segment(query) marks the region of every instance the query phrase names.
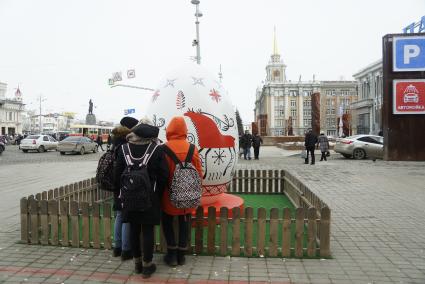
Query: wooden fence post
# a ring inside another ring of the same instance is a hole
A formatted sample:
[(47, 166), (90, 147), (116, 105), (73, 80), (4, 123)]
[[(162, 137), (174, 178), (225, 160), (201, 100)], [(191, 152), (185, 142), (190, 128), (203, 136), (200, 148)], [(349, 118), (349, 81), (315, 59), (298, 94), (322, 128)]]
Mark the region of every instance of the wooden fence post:
[(245, 246), (244, 244), (245, 250), (245, 256), (251, 257), (253, 254), (253, 250), (252, 246), (253, 242), (253, 208), (249, 207), (246, 207), (245, 210)]
[(60, 210), (61, 230), (61, 242), (62, 246), (69, 246), (69, 202), (66, 200), (60, 200)]
[(324, 207), (321, 211), (320, 233), (320, 256), (323, 257), (329, 257), (330, 255), (330, 229), (331, 213), (329, 208), (328, 207)]
[(38, 213), (38, 201), (34, 199), (30, 199), (30, 203), (31, 225), (31, 244), (38, 244), (39, 238), (38, 239), (39, 232)]
[(48, 243), (49, 234), (48, 217), (48, 211), (47, 196), (47, 192), (44, 193), (46, 193), (45, 197), (47, 198), (40, 201), (40, 217), (42, 233), (41, 236), (41, 240), (40, 240), (42, 245), (47, 245)]
[(88, 202), (80, 202), (82, 217), (82, 245), (84, 248), (88, 248), (90, 247), (89, 238), (89, 230), (89, 206)]
[(208, 233), (207, 250), (208, 254), (215, 254), (215, 241), (216, 221), (216, 211), (215, 207), (210, 206), (209, 208), (208, 206)]
[(23, 197), (25, 198), (21, 198), (20, 203), (20, 211), (21, 231), (21, 242), (28, 243), (29, 239), (28, 232), (28, 223), (29, 225), (28, 218), (28, 202), (27, 198)]
[(110, 203), (105, 202), (104, 205), (103, 213), (104, 229), (104, 246), (106, 249), (110, 249), (112, 248), (111, 229), (111, 207)]
[(226, 207), (221, 207), (220, 210), (220, 253), (223, 257), (227, 255), (228, 247), (227, 239), (228, 235), (228, 229), (227, 231), (228, 221), (228, 208)]
[(316, 209), (312, 207), (308, 209), (308, 239), (307, 250), (307, 254), (310, 258), (316, 256)]
[(196, 220), (195, 239), (195, 253), (197, 254), (201, 254), (203, 249), (203, 209), (200, 205), (196, 210)]
[(72, 231), (71, 233), (72, 237), (71, 241), (72, 245), (72, 247), (79, 247), (79, 213), (78, 202), (76, 201), (71, 201), (70, 205), (71, 221), (71, 225)]
[(291, 238), (291, 213), (290, 209), (286, 207), (283, 211), (283, 215), (282, 236), (282, 257), (290, 257), (291, 253), (290, 254)]
[(100, 248), (100, 204), (96, 202), (92, 204), (93, 208), (93, 248), (97, 248), (96, 249)]
[(232, 256), (240, 256), (240, 209), (239, 207), (235, 207), (233, 208), (232, 209), (232, 218), (233, 226), (232, 231), (233, 229), (232, 240)]
[(266, 209), (264, 208), (258, 208), (257, 218), (258, 220), (257, 240), (257, 252), (258, 256), (264, 256), (265, 254), (265, 246), (266, 218)]
[(270, 212), (270, 231), (269, 252), (268, 256), (276, 257), (278, 254), (278, 227), (279, 221), (278, 216), (279, 218), (279, 212), (277, 208), (272, 208)]
[(59, 201), (52, 199), (51, 198), (48, 202), (48, 212), (50, 220), (51, 228), (51, 244), (54, 245), (58, 245), (58, 233), (59, 235), (58, 228), (58, 205)]
[(296, 236), (295, 245), (295, 256), (298, 257), (302, 257), (303, 255), (303, 243), (304, 223), (304, 208), (300, 207), (296, 209), (296, 229), (295, 238)]

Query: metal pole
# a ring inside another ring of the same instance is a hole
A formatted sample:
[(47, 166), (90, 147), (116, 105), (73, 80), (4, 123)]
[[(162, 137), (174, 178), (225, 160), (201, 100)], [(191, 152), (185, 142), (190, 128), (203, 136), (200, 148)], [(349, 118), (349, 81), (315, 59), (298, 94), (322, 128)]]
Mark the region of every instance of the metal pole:
[(41, 118), (41, 94), (39, 97), (39, 130), (40, 134), (42, 133)]
[(198, 17), (199, 9), (199, 4), (196, 4), (196, 15), (195, 13), (196, 19), (196, 31), (197, 49), (197, 64), (200, 64), (200, 58), (201, 60), (200, 53), (200, 49), (199, 32), (199, 22)]

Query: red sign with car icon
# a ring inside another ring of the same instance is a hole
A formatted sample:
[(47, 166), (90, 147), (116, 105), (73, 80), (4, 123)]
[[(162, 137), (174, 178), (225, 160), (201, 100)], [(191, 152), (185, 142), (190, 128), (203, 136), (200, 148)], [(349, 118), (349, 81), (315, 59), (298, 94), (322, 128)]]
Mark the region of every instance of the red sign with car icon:
[(425, 114), (425, 80), (421, 79), (413, 79), (409, 80), (393, 80), (393, 114)]

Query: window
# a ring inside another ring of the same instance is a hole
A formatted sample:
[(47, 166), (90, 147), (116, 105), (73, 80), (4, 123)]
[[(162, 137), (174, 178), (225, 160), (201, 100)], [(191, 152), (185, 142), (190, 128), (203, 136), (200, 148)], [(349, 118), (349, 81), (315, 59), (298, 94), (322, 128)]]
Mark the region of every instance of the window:
[(291, 107), (296, 107), (296, 99), (291, 99)]
[(56, 142), (56, 141), (53, 137), (49, 137), (49, 141), (52, 142)]
[(341, 90), (341, 95), (344, 96), (348, 96), (350, 92), (349, 90)]
[(382, 145), (383, 143), (383, 137), (375, 138), (376, 137), (364, 136), (366, 137), (362, 137), (357, 140), (360, 141), (368, 143), (378, 144)]
[(311, 124), (311, 122), (312, 120), (308, 118), (304, 118), (303, 121), (304, 126), (310, 126)]
[(49, 138), (47, 136), (43, 136), (43, 141), (49, 141)]
[(9, 112), (9, 121), (12, 121), (12, 112)]
[(311, 109), (303, 109), (303, 116), (306, 117), (311, 117)]
[(290, 96), (297, 96), (298, 95), (298, 91), (296, 90), (290, 90), (289, 93)]
[(305, 99), (303, 102), (303, 107), (306, 108), (311, 108), (311, 99)]

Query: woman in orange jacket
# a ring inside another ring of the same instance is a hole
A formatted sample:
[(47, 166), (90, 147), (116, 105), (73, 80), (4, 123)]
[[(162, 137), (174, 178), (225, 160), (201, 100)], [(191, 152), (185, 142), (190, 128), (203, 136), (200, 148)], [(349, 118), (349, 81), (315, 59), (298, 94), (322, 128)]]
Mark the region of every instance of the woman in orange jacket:
[[(169, 170), (169, 181), (163, 193), (161, 204), (162, 206), (162, 221), (164, 234), (167, 242), (167, 253), (164, 257), (164, 262), (170, 266), (182, 265), (185, 263), (185, 259), (184, 255), (187, 249), (187, 240), (189, 229), (189, 216), (195, 208), (185, 209), (181, 209), (174, 207), (170, 200), (170, 191), (169, 186), (173, 178), (175, 168), (175, 164), (171, 157), (165, 154)], [(190, 144), (187, 141), (187, 127), (183, 117), (174, 117), (170, 122), (166, 129), (166, 137), (167, 139), (166, 146), (171, 149), (180, 161), (184, 162), (188, 153)], [(195, 148), (191, 163), (196, 169), (201, 179), (203, 175), (201, 162), (198, 151), (195, 146)], [(179, 232), (178, 240), (176, 243), (173, 226), (173, 220), (174, 216), (178, 216)]]

